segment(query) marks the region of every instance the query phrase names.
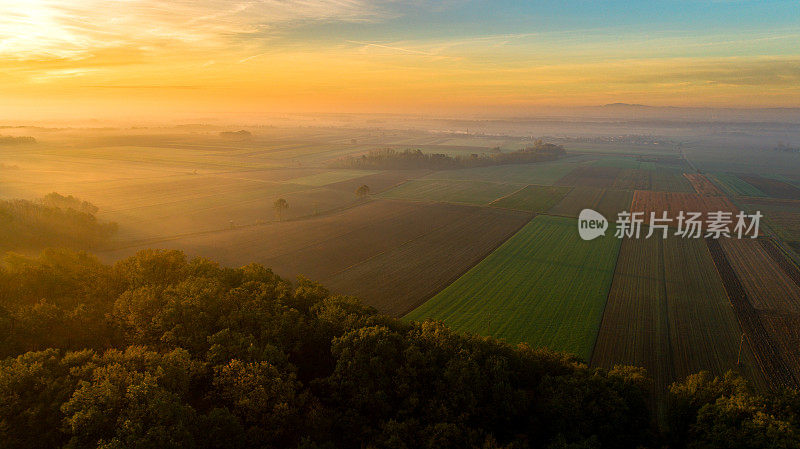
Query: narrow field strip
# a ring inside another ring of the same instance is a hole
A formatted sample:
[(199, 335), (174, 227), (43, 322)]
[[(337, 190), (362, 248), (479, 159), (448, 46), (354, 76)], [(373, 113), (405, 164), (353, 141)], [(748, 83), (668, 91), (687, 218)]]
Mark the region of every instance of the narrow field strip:
[(463, 181), (419, 179), (409, 181), (383, 193), (379, 196), (386, 198), (459, 203), (466, 204), (484, 205), (520, 189), (522, 185), (480, 181)]
[(547, 211), (562, 199), (572, 188), (568, 187), (542, 186), (534, 185), (528, 185), (508, 195), (491, 202), (489, 206), (518, 210), (522, 210), (540, 213)]

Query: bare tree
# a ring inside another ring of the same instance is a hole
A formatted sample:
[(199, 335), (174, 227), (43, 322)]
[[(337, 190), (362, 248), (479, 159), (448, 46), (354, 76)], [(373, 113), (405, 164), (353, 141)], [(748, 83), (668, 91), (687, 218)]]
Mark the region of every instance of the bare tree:
[(289, 208), (288, 202), (284, 198), (280, 198), (274, 201), (273, 208), (279, 221), (283, 221), (282, 220), (283, 211)]
[(357, 188), (355, 192), (357, 196), (361, 199), (365, 199), (369, 193), (370, 189), (366, 184), (364, 184)]

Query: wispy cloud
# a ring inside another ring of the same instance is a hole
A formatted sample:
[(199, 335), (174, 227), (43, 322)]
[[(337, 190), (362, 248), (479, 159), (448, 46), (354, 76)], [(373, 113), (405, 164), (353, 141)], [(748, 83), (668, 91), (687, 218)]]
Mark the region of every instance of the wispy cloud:
[(260, 53), (256, 54), (243, 58), (238, 61), (239, 64), (245, 63), (257, 58), (267, 55), (268, 53), (264, 52), (266, 53)]
[(295, 1), (275, 0), (248, 0), (244, 1), (212, 0), (181, 1), (157, 0), (136, 0), (116, 1), (94, 0), (69, 1), (57, 0), (28, 0), (23, 2), (0, 1), (0, 57), (21, 60), (52, 58), (82, 58), (98, 49), (123, 46), (152, 50), (165, 46), (192, 45), (206, 48), (228, 45), (230, 39), (244, 35), (264, 35), (281, 27), (311, 21), (344, 21), (351, 22), (380, 20), (385, 14), (375, 3), (364, 0), (299, 0)]
[(346, 42), (365, 46), (366, 47), (373, 47), (392, 50), (404, 53), (425, 55), (428, 56), (434, 56), (434, 53), (406, 48), (396, 46), (370, 42), (363, 42), (359, 41), (347, 40)]
[(199, 89), (199, 86), (187, 85), (87, 85), (83, 87), (107, 89)]

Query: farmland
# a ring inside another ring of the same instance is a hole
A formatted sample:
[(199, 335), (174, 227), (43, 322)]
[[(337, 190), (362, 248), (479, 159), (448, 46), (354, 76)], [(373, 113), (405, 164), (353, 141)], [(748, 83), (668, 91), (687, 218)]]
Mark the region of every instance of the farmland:
[(800, 346), (800, 314), (781, 313), (770, 311), (760, 311), (759, 317), (767, 333), (772, 337), (772, 341), (775, 346), (778, 353), (788, 368), (795, 374), (800, 373), (800, 352), (797, 351)]
[(368, 175), (379, 173), (378, 171), (362, 170), (330, 170), (324, 172), (293, 178), (288, 180), (289, 183), (319, 187), (334, 183), (346, 181)]
[(776, 241), (770, 238), (763, 238), (759, 240), (759, 242), (767, 253), (796, 284), (800, 287), (800, 268), (788, 258), (785, 252), (783, 252)]
[(709, 144), (689, 145), (684, 150), (685, 156), (690, 159), (695, 167), (705, 173), (713, 173), (715, 178), (720, 174), (732, 173), (753, 174), (772, 177), (783, 176), (796, 178), (798, 171), (798, 160), (796, 154), (770, 151), (754, 151), (745, 144), (734, 141), (737, 139), (728, 139), (729, 141), (721, 145), (717, 142)]
[[(156, 246), (186, 250), (189, 254), (211, 257), (227, 265), (238, 266), (256, 261), (272, 268), (280, 275), (290, 277), (302, 274), (344, 294), (355, 294), (384, 313), (402, 314), (428, 298), (481, 259), (527, 222), (532, 216), (528, 213), (499, 209), (464, 206), (376, 200), (333, 214), (291, 222), (277, 222), (225, 231), (208, 233), (158, 242)], [(113, 260), (129, 255), (147, 244), (101, 253), (102, 258)]]
[(594, 161), (590, 164), (579, 166), (555, 181), (555, 185), (621, 189), (626, 190), (650, 190), (670, 192), (694, 192), (692, 185), (683, 175), (683, 170), (687, 169), (680, 160), (658, 158), (654, 159), (647, 159), (628, 157), (606, 157)]
[(440, 180), (459, 180), (496, 182), (500, 181), (515, 184), (526, 185), (530, 184), (539, 185), (552, 185), (575, 168), (592, 163), (594, 159), (581, 156), (572, 156), (561, 160), (531, 164), (520, 164), (492, 166), (451, 170), (433, 173), (425, 178)]
[(694, 193), (678, 193), (643, 191), (634, 191), (631, 211), (644, 213), (645, 222), (649, 223), (651, 212), (655, 212), (658, 219), (665, 210), (668, 218), (673, 218), (671, 225), (678, 225), (675, 219), (681, 211), (686, 213), (693, 212), (702, 213), (704, 219), (709, 212), (715, 212), (719, 211), (730, 212), (734, 217), (739, 211), (726, 197), (714, 196), (704, 196)]
[(740, 178), (760, 191), (764, 193), (767, 197), (782, 199), (791, 199), (793, 200), (800, 199), (800, 188), (788, 183), (778, 180), (752, 175), (741, 175)]
[(631, 191), (622, 190), (606, 189), (600, 200), (596, 205), (596, 210), (613, 222), (619, 213), (625, 211), (630, 211), (632, 198), (633, 195)]
[(581, 210), (587, 208), (596, 209), (598, 204), (604, 196), (604, 189), (593, 187), (581, 187), (575, 187), (558, 203), (554, 207), (550, 209), (549, 213), (559, 216), (568, 217), (577, 217)]
[(695, 191), (692, 187), (691, 183), (684, 177), (682, 172), (674, 169), (666, 168), (660, 169), (621, 169), (611, 186), (617, 189), (640, 190), (650, 190), (668, 192), (681, 192), (686, 193)]
[(762, 375), (747, 341), (743, 346), (740, 365), (736, 368), (741, 330), (721, 279), (705, 242), (700, 239), (686, 239), (673, 237), (665, 241), (664, 253), (666, 286), (670, 331), (670, 338), (675, 376), (679, 379), (703, 369), (721, 374), (730, 369), (737, 369), (757, 385), (763, 385)]
[(627, 239), (623, 241), (592, 361), (596, 365), (608, 367), (623, 363), (646, 367), (660, 390), (671, 383), (703, 368), (719, 375), (735, 367), (758, 386), (764, 383), (760, 369), (749, 347), (744, 345), (739, 368), (736, 367), (741, 332), (724, 287), (703, 240), (672, 237), (668, 239)]
[(777, 235), (781, 239), (789, 245), (794, 251), (799, 258), (800, 256), (800, 201), (794, 200), (782, 200), (766, 198), (739, 198), (738, 202), (752, 214), (759, 210), (763, 215), (763, 220)]
[(651, 187), (653, 191), (672, 192), (680, 192), (687, 193), (695, 191), (691, 184), (686, 178), (682, 176), (682, 172), (674, 170), (654, 170), (651, 174)]
[(330, 184), (324, 187), (334, 190), (340, 190), (349, 193), (353, 193), (360, 185), (366, 185), (370, 188), (370, 193), (376, 194), (397, 186), (407, 180), (422, 177), (430, 172), (426, 170), (387, 170), (375, 174), (363, 176)]
[(671, 357), (666, 293), (664, 283), (663, 243), (661, 239), (623, 239), (617, 263), (592, 358), (592, 364), (609, 368), (619, 364), (632, 364), (646, 368), (660, 390), (674, 378)]
[(583, 242), (575, 233), (573, 220), (554, 217), (538, 216), (519, 232), (452, 284), (409, 314), (407, 318), (412, 320), (437, 319), (456, 329), (493, 335), (511, 342), (527, 342), (535, 346), (545, 346), (574, 353), (588, 360), (593, 348), (610, 284), (619, 243), (617, 239), (603, 239), (592, 242)]
[(689, 181), (696, 192), (701, 195), (714, 196), (721, 196), (724, 194), (709, 180), (704, 175), (695, 173), (694, 174), (686, 173), (684, 175)]
[(669, 145), (646, 145), (616, 142), (576, 142), (570, 146), (577, 151), (593, 154), (608, 154), (617, 159), (625, 159), (636, 160), (636, 155), (657, 156), (667, 156), (676, 154), (673, 146)]
[[(339, 293), (355, 295), (382, 312), (411, 319), (436, 318), (457, 329), (573, 352), (601, 367), (630, 362), (647, 367), (659, 387), (702, 368), (718, 374), (735, 365), (741, 332), (746, 334), (739, 370), (761, 387), (763, 372), (770, 372), (767, 383), (786, 384), (799, 372), (797, 321), (800, 311), (797, 266), (785, 256), (790, 245), (800, 249), (800, 206), (791, 179), (719, 170), (699, 174), (671, 148), (645, 149), (636, 154), (634, 145), (568, 156), (556, 161), (450, 170), (357, 170), (329, 168), (337, 158), (381, 148), (419, 148), (461, 156), (488, 151), (498, 145), (504, 152), (525, 146), (531, 138), (442, 134), (415, 131), (337, 130), (318, 127), (286, 130), (258, 129), (250, 141), (227, 141), (208, 130), (195, 135), (143, 136), (127, 139), (107, 137), (0, 154), (0, 195), (31, 198), (55, 191), (89, 200), (100, 206), (99, 219), (119, 222), (121, 231), (100, 256), (110, 262), (147, 247), (173, 248), (212, 258), (229, 267), (259, 261), (286, 278), (302, 274)], [(574, 218), (583, 208), (594, 208), (613, 222), (620, 211), (738, 212), (738, 206), (762, 212), (772, 240), (712, 242), (682, 239), (621, 241), (611, 236), (585, 243), (576, 235)], [(272, 202), (283, 197), (289, 205), (278, 220)], [(370, 187), (368, 198), (357, 198), (355, 190), (362, 185)]]
[(594, 163), (595, 166), (604, 167), (614, 167), (623, 170), (651, 170), (655, 169), (655, 163), (643, 160), (639, 157), (631, 155), (625, 156), (606, 156), (599, 159)]
[[(368, 184), (372, 193), (379, 193), (412, 177), (426, 174), (418, 171), (377, 173), (368, 171), (332, 170), (315, 161), (323, 154), (334, 156), (344, 150), (332, 151), (327, 143), (286, 141), (280, 136), (265, 135), (253, 142), (224, 142), (213, 136), (189, 137), (170, 136), (134, 136), (86, 139), (75, 149), (71, 140), (2, 154), (2, 163), (14, 170), (4, 169), (0, 194), (6, 197), (34, 198), (55, 191), (89, 200), (99, 207), (99, 218), (118, 222), (121, 230), (116, 238), (122, 242), (145, 241), (267, 222), (277, 219), (271, 203), (279, 197), (286, 199), (289, 205), (282, 218), (293, 219), (327, 212), (358, 204), (354, 190), (358, 185)], [(116, 140), (141, 141), (141, 146), (108, 146)], [(326, 132), (308, 139), (330, 139), (337, 132)], [(297, 134), (303, 136), (311, 133), (305, 130)]]
[(562, 186), (577, 186), (602, 188), (611, 187), (619, 174), (621, 169), (613, 167), (590, 165), (578, 167), (567, 174), (556, 182), (555, 185)]
[(780, 339), (789, 337), (783, 334), (776, 335), (768, 329), (774, 330), (776, 326), (764, 326), (764, 311), (759, 312), (750, 298), (750, 292), (741, 280), (742, 276), (734, 267), (719, 240), (707, 239), (708, 246), (725, 287), (727, 293), (743, 332), (764, 375), (769, 385), (774, 386), (796, 386), (798, 381), (787, 360), (786, 354), (782, 354), (780, 348), (786, 347), (785, 343), (777, 343)]
[(525, 223), (529, 216), (515, 213), (499, 213), (485, 209), (477, 209), (454, 221), (450, 213), (451, 221), (430, 231), (418, 238), (407, 241), (361, 262), (350, 266), (326, 278), (320, 278), (331, 290), (363, 298), (366, 302), (382, 312), (395, 316), (402, 316), (421, 304), (447, 286), (465, 271), (479, 262), (502, 242), (509, 238)]
[(777, 199), (797, 200), (800, 196), (800, 188), (792, 183), (783, 180), (760, 176), (752, 174), (744, 174), (718, 173), (713, 176), (726, 192), (733, 196), (754, 197), (765, 197)]
[(489, 205), (496, 207), (537, 212), (546, 212), (561, 200), (571, 189), (570, 187), (538, 186), (534, 185), (528, 185), (522, 189), (502, 198), (494, 201)]
[(732, 196), (741, 196), (764, 197), (768, 196), (764, 192), (733, 174), (723, 173), (716, 173), (712, 175), (712, 179), (717, 181), (717, 182), (725, 192)]
[(652, 188), (651, 174), (649, 170), (637, 169), (623, 169), (619, 174), (613, 186), (613, 187), (618, 189), (639, 190), (651, 190)]
[(487, 204), (503, 196), (508, 195), (522, 188), (520, 185), (481, 181), (464, 181), (422, 179), (418, 180), (412, 180), (398, 186), (380, 195), (385, 198), (446, 202), (482, 205)]
[(729, 261), (743, 285), (750, 301), (754, 308), (761, 310), (771, 310), (786, 313), (800, 313), (800, 288), (772, 257), (767, 252), (757, 239), (726, 239), (721, 241), (721, 245)]

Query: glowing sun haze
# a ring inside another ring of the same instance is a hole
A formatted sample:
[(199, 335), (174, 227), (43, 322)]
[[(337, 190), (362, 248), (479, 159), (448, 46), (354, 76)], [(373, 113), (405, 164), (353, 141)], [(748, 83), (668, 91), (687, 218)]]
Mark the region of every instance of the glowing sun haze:
[(621, 102), (657, 105), (735, 107), (800, 107), (800, 1), (601, 1), (579, 0), (522, 2), (516, 1), (375, 1), (353, 0), (301, 1), (264, 0), (238, 1), (72, 0), (0, 0), (0, 117), (35, 116), (164, 115), (178, 113), (244, 113), (285, 111), (430, 112), (522, 111), (548, 105), (576, 106)]

